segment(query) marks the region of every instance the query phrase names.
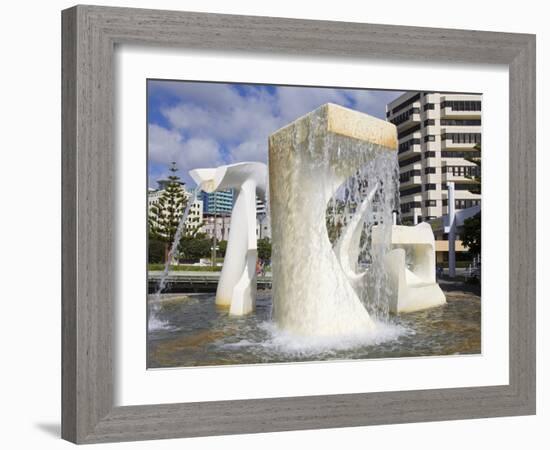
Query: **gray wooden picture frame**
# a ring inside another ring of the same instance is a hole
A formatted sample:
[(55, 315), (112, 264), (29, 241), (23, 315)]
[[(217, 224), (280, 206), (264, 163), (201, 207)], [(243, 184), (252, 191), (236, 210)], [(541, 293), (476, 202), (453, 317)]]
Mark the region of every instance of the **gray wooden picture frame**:
[[(62, 438), (77, 443), (86, 443), (265, 432), (535, 414), (535, 98), (535, 35), (321, 21), (88, 6), (78, 6), (62, 11), (62, 417)], [(113, 260), (114, 228), (114, 118), (113, 55), (116, 44), (139, 44), (196, 49), (259, 52), (269, 55), (313, 55), (330, 58), (378, 58), (435, 62), (456, 62), (507, 65), (509, 69), (510, 207), (509, 230), (510, 262), (509, 291), (509, 384), (497, 386), (260, 399), (114, 407), (113, 397), (113, 330), (115, 267)]]

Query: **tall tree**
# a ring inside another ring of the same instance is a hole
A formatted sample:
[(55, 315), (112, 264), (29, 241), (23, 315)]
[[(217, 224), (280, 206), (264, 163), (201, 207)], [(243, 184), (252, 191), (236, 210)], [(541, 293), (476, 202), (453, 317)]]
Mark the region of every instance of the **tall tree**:
[(148, 216), (149, 234), (149, 239), (160, 241), (164, 243), (165, 262), (168, 257), (169, 250), (175, 238), (176, 232), (183, 213), (187, 204), (187, 200), (180, 177), (176, 173), (178, 170), (175, 162), (172, 162), (170, 169), (170, 175), (161, 183), (162, 193), (157, 202), (150, 207)]
[(203, 233), (199, 233), (194, 236), (183, 236), (180, 241), (178, 246), (178, 250), (181, 256), (186, 260), (198, 260), (201, 258), (205, 258), (210, 256), (212, 244), (211, 240)]
[(481, 144), (477, 144), (473, 147), (479, 154), (479, 156), (465, 158), (466, 160), (475, 164), (478, 168), (478, 175), (470, 176), (467, 177), (475, 182), (469, 190), (472, 194), (481, 194)]
[(257, 246), (258, 258), (263, 261), (267, 261), (271, 260), (271, 256), (272, 248), (271, 242), (269, 238), (262, 238), (264, 239), (259, 239), (257, 242)]
[(464, 246), (468, 248), (468, 252), (472, 258), (477, 256), (481, 254), (481, 212), (469, 218), (464, 220), (463, 228), (460, 234), (461, 239)]
[[(463, 229), (461, 233), (462, 244), (467, 247), (470, 255), (473, 258), (481, 254), (481, 213), (479, 213), (474, 216), (469, 218), (464, 221)], [(481, 194), (481, 144), (476, 144), (474, 148), (479, 152), (479, 156), (466, 158), (469, 161), (474, 163), (478, 168), (478, 174), (473, 176), (467, 177), (475, 181), (475, 183), (469, 191), (474, 194)]]

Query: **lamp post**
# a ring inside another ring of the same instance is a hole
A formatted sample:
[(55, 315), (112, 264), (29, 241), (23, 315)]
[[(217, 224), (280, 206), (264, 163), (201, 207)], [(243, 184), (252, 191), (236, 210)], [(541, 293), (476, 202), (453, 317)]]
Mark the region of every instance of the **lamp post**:
[(398, 223), (398, 217), (399, 211), (396, 209), (392, 211), (392, 223), (393, 225), (397, 225)]
[(455, 243), (456, 235), (455, 212), (455, 187), (454, 182), (447, 182), (448, 196), (448, 216), (449, 220), (448, 239), (448, 264), (449, 266), (448, 271), (450, 277), (455, 277), (456, 273), (456, 266)]
[(213, 240), (212, 255), (212, 260), (211, 264), (213, 268), (215, 266), (216, 256), (217, 236), (217, 219), (216, 208), (214, 211), (213, 236)]

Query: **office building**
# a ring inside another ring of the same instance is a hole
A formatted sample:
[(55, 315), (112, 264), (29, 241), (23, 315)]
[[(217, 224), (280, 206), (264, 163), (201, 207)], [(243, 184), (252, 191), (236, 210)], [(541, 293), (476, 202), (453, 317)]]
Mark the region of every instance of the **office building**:
[(229, 189), (230, 190), (217, 191), (209, 193), (205, 192), (202, 192), (203, 209), (203, 213), (207, 215), (230, 215), (233, 207), (234, 196), (233, 195), (233, 190)]
[(400, 173), (400, 194), (401, 222), (410, 224), (438, 218), (448, 213), (447, 196), (447, 182), (451, 181), (455, 182), (455, 206), (458, 210), (480, 205), (482, 195), (470, 192), (477, 182), (474, 178), (480, 176), (480, 167), (474, 161), (481, 156), (481, 116), (482, 96), (477, 94), (455, 94), (428, 92), (407, 92), (386, 106), (386, 119), (397, 126), (399, 147), (398, 154)]

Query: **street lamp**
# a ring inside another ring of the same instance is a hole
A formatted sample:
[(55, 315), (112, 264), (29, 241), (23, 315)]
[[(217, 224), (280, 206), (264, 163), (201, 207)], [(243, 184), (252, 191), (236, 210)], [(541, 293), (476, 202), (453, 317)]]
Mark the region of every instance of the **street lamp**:
[(211, 264), (213, 268), (215, 266), (216, 256), (217, 236), (217, 218), (216, 209), (214, 209), (214, 216), (213, 221), (214, 219), (213, 228), (213, 239), (212, 256), (212, 260)]

